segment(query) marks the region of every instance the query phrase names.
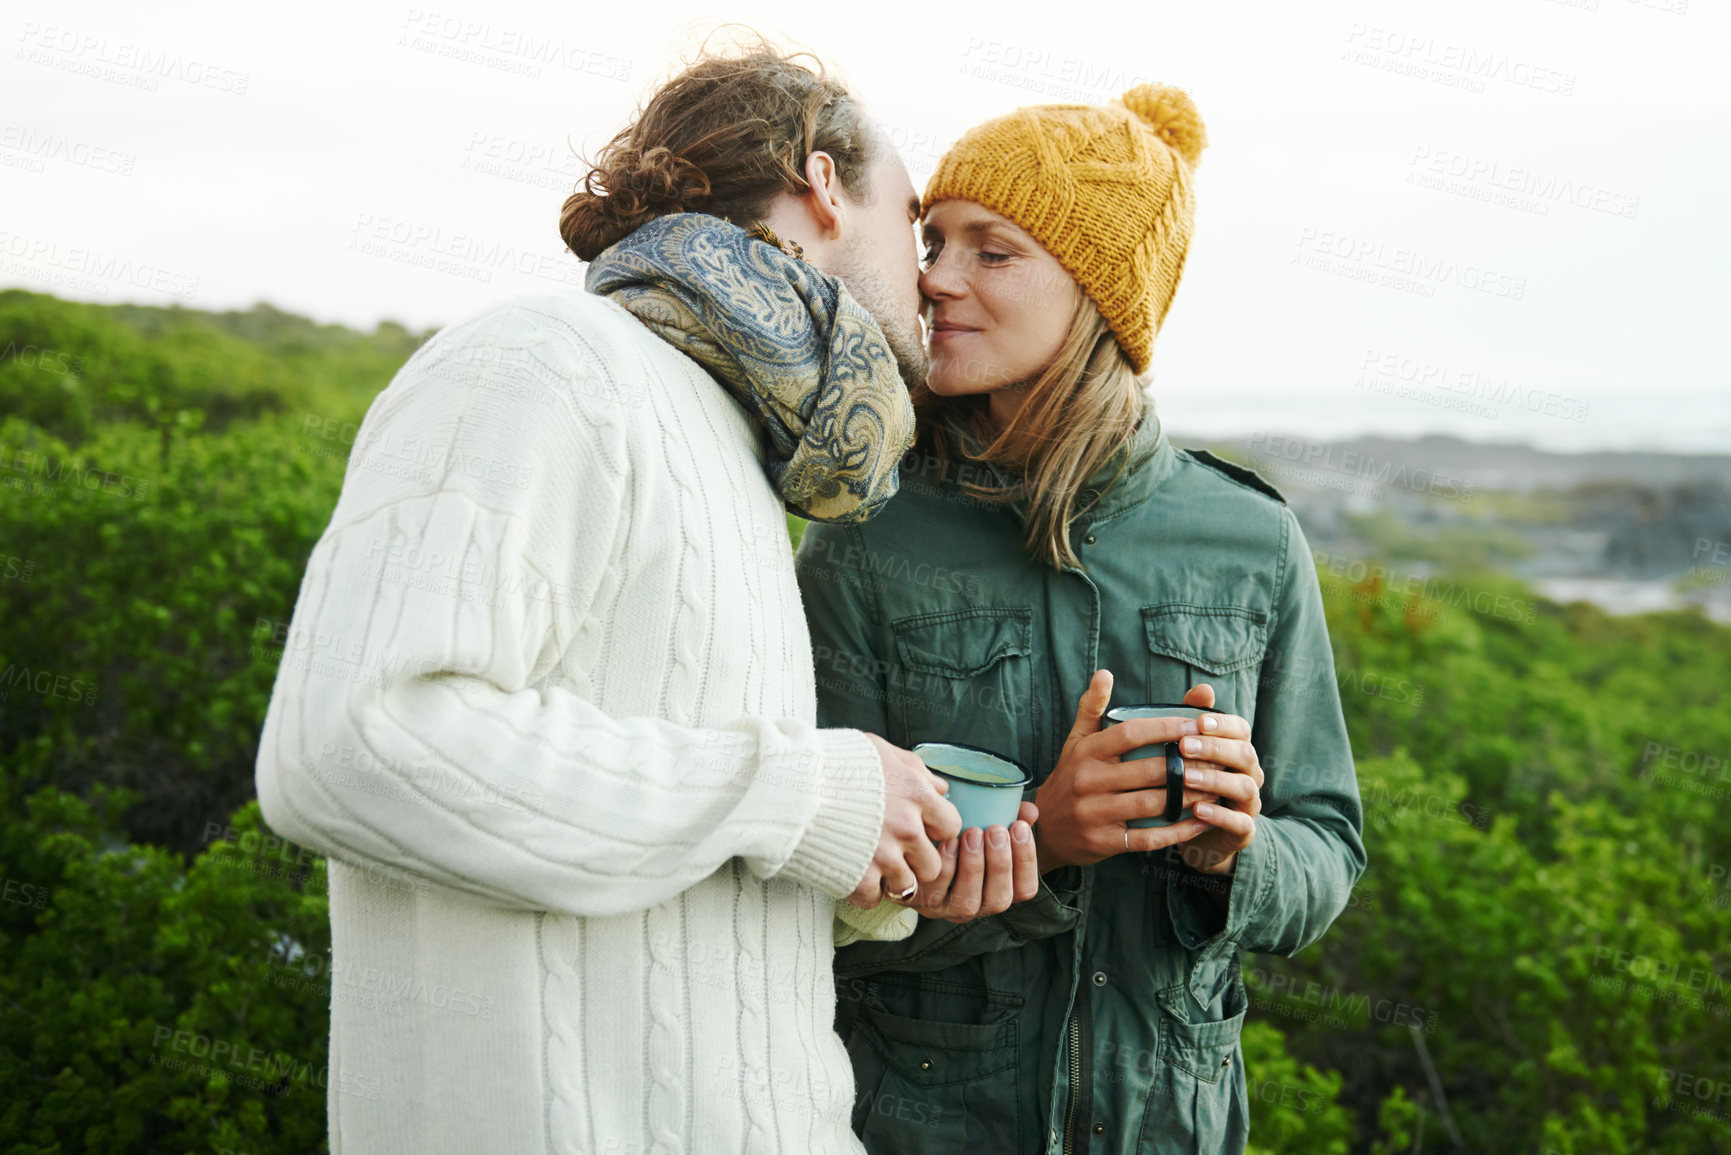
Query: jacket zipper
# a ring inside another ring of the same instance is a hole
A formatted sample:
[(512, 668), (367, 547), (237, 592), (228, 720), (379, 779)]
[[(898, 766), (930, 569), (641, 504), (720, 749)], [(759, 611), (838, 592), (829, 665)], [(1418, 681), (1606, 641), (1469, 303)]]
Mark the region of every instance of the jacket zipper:
[(1069, 1093), (1064, 1128), (1063, 1155), (1073, 1155), (1075, 1118), (1081, 1083), (1081, 1034), (1079, 1018), (1073, 1012), (1069, 1025)]

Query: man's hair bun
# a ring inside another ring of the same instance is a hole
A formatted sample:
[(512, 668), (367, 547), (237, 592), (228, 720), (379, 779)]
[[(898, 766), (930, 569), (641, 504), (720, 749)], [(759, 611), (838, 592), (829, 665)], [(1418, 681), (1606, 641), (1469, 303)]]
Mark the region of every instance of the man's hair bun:
[(702, 211), (711, 196), (711, 184), (701, 168), (660, 146), (641, 151), (630, 147), (608, 148), (584, 179), (582, 188), (566, 199), (561, 213), (560, 234), (569, 248), (587, 262), (652, 219), (677, 212)]

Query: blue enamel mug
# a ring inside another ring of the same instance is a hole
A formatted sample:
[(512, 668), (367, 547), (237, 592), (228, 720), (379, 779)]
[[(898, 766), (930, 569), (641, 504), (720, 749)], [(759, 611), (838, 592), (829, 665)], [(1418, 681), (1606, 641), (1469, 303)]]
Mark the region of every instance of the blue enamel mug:
[(959, 811), (963, 831), (972, 827), (1009, 826), (1017, 820), (1024, 790), (1033, 784), (1030, 773), (1018, 762), (977, 747), (952, 743), (927, 742), (914, 745), (911, 750), (932, 772), (946, 779), (949, 789), (945, 796)]

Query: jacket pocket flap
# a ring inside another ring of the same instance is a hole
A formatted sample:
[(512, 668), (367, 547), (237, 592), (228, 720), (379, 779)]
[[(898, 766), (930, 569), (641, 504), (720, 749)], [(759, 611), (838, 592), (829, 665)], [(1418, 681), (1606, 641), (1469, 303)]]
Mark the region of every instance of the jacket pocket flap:
[(973, 677), (1007, 656), (1031, 654), (1031, 610), (1024, 608), (980, 607), (908, 617), (891, 622), (899, 658), (904, 667), (926, 674), (957, 678)]
[(1017, 1023), (1014, 1016), (999, 1022), (979, 1025), (939, 1022), (907, 1018), (868, 1006), (859, 1019), (866, 1037), (899, 1076), (917, 1085), (936, 1086), (976, 1079), (1014, 1065), (1017, 1058)]
[(1224, 675), (1247, 668), (1259, 661), (1266, 645), (1267, 615), (1264, 611), (1227, 606), (1200, 606), (1185, 604), (1167, 604), (1145, 607), (1141, 610), (1148, 647), (1153, 651), (1180, 660), (1214, 675)]
[(1157, 1000), (1167, 1013), (1162, 1024), (1169, 1040), (1168, 1057), (1172, 1063), (1205, 1083), (1216, 1083), (1230, 1064), (1231, 1055), (1238, 1044), (1248, 1008), (1247, 1000), (1241, 998), (1229, 1000), (1228, 1005), (1237, 1002), (1241, 1009), (1235, 1014), (1220, 1020), (1191, 1021), (1194, 1006), (1187, 986), (1176, 986), (1157, 992)]

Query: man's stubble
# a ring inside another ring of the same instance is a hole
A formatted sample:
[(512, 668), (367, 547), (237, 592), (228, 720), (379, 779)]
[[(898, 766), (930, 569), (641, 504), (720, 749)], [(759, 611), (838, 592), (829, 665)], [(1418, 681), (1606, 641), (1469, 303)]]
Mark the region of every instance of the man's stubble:
[(906, 387), (911, 390), (925, 381), (929, 366), (920, 324), (917, 317), (894, 290), (880, 267), (869, 259), (866, 242), (855, 240), (847, 244), (843, 264), (836, 274), (854, 298), (880, 325)]

